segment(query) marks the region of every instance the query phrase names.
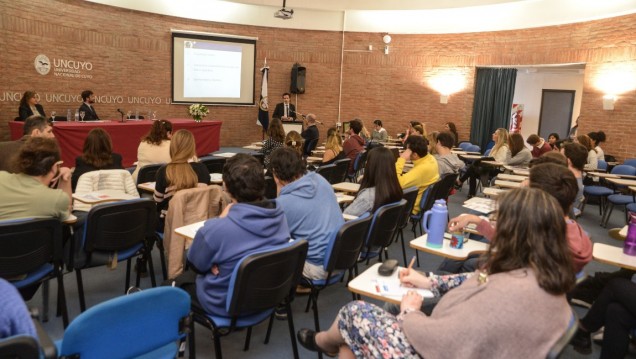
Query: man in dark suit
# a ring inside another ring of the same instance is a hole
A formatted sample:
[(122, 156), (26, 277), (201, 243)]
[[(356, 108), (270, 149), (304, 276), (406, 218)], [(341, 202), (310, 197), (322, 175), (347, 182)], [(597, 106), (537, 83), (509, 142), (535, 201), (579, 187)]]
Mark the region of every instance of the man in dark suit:
[(310, 156), (313, 149), (315, 149), (317, 143), (319, 139), (319, 131), (316, 125), (318, 122), (315, 114), (308, 114), (307, 116), (303, 116), (303, 120), (305, 129), (301, 134), (301, 136), (304, 140), (304, 147), (303, 152), (304, 156)]
[(283, 98), (283, 102), (276, 105), (274, 112), (272, 116), (274, 118), (279, 118), (283, 121), (296, 121), (297, 115), (294, 105), (290, 103), (290, 93), (284, 93), (282, 97)]
[[(83, 121), (94, 121), (99, 120), (98, 116), (93, 106), (95, 99), (94, 93), (90, 90), (84, 90), (81, 95), (84, 103), (80, 106), (79, 110), (80, 114), (84, 110), (84, 116)], [(80, 120), (82, 120), (81, 118), (80, 116)]]

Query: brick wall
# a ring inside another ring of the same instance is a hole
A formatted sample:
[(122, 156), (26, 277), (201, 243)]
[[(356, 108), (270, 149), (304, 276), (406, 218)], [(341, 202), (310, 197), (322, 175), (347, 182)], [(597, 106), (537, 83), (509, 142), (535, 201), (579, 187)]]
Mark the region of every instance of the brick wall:
[[(372, 52), (341, 52), (343, 35), (337, 32), (293, 30), (214, 23), (138, 12), (75, 0), (33, 0), (26, 2), (0, 0), (3, 9), (0, 20), (0, 140), (9, 139), (6, 122), (17, 115), (19, 94), (30, 89), (36, 90), (47, 113), (53, 110), (62, 115), (78, 106), (77, 95), (88, 87), (105, 100), (95, 105), (101, 117), (117, 118), (116, 108), (134, 109), (138, 107), (144, 115), (150, 107), (163, 117), (186, 117), (186, 106), (165, 104), (170, 95), (171, 57), (170, 28), (258, 37), (256, 68), (267, 58), (270, 69), (269, 85), (270, 103), (278, 102), (280, 93), (288, 91), (291, 67), (296, 61), (307, 67), (306, 93), (298, 96), (298, 110), (303, 113), (315, 112), (325, 124), (321, 129), (321, 136), (340, 117), (343, 122), (360, 116), (370, 129), (373, 118), (381, 118), (390, 134), (403, 131), (407, 121), (416, 119), (425, 122), (429, 131), (440, 130), (447, 121), (456, 122), (461, 139), (467, 139), (471, 120), (475, 68), (479, 66), (551, 64), (583, 62), (587, 63), (580, 121), (581, 131), (604, 130), (608, 136), (605, 152), (621, 158), (636, 156), (636, 127), (632, 125), (636, 108), (636, 92), (632, 90), (620, 96), (613, 111), (602, 111), (602, 93), (594, 86), (594, 79), (613, 65), (636, 71), (636, 15), (576, 24), (512, 31), (439, 35), (392, 35), (389, 55), (384, 55), (382, 35), (375, 33), (345, 33), (344, 50), (365, 50), (373, 44)], [(260, 139), (261, 131), (255, 124), (257, 107), (213, 107), (209, 118), (223, 121), (221, 140), (222, 146), (237, 146)], [(38, 53), (57, 58), (91, 62), (93, 70), (84, 72), (93, 78), (71, 79), (35, 73), (33, 62)], [(451, 96), (447, 105), (439, 104), (439, 94), (428, 86), (427, 79), (449, 68), (465, 74), (467, 87)], [(162, 104), (129, 104), (129, 97), (155, 101), (160, 99)], [(259, 72), (256, 77), (258, 99), (261, 78)], [(341, 57), (345, 60), (342, 66), (342, 93), (340, 89)], [(51, 94), (64, 94), (61, 98), (52, 99)]]

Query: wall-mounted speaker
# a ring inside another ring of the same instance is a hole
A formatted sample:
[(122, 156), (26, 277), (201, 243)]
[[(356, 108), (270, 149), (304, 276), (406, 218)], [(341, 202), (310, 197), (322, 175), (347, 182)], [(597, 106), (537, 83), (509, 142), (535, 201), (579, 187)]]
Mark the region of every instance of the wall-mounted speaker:
[(291, 73), (291, 81), (290, 92), (294, 94), (305, 94), (305, 90), (306, 68), (297, 63), (293, 65)]

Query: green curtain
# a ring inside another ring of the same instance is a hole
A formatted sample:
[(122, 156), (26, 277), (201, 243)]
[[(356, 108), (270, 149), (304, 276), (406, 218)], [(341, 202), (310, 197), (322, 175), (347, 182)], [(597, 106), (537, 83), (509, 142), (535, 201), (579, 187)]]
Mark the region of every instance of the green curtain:
[(498, 128), (502, 127), (508, 129), (511, 115), (516, 78), (517, 69), (511, 68), (477, 68), (474, 103), (473, 110), (470, 139), (471, 143), (479, 145), (483, 152), (489, 142), (490, 142), (492, 133)]

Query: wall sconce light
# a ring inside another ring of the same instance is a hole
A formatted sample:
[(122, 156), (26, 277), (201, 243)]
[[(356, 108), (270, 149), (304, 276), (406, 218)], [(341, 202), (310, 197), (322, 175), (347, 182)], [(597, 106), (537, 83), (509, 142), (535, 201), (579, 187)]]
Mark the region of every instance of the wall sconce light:
[(444, 94), (440, 95), (440, 103), (443, 104), (447, 104), (448, 102), (449, 95), (445, 95)]
[(429, 86), (434, 90), (440, 94), (440, 104), (447, 104), (450, 96), (460, 91), (465, 88), (466, 82), (465, 76), (461, 70), (462, 69), (454, 69), (450, 68), (448, 69), (444, 69), (433, 75), (428, 80)]
[(385, 45), (384, 50), (384, 54), (387, 55), (389, 54), (389, 45), (392, 39), (390, 35), (387, 34), (383, 36), (383, 41)]
[(614, 95), (607, 95), (603, 96), (603, 109), (606, 110), (614, 110), (614, 105), (616, 98)]

